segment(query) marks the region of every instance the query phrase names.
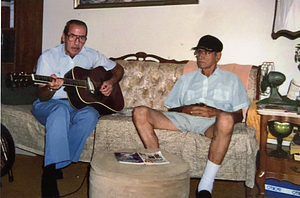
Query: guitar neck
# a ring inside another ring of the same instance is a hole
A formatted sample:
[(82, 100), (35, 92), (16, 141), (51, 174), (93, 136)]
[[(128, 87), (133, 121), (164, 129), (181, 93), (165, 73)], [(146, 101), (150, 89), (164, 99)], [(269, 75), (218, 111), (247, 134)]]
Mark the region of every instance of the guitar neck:
[[(59, 78), (61, 79), (65, 80), (64, 81), (63, 85), (66, 86), (73, 86), (85, 88), (87, 87), (87, 83), (86, 80), (79, 80), (64, 78)], [(45, 76), (32, 74), (31, 77), (32, 75), (32, 80), (39, 83), (47, 83), (52, 81), (53, 79), (53, 78), (49, 76)]]

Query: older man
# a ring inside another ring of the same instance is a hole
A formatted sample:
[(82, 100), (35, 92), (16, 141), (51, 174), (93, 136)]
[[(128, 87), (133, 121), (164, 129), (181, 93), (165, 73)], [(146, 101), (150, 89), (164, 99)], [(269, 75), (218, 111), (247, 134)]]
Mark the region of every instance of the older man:
[(202, 178), (199, 184), (196, 194), (198, 198), (202, 198), (211, 197), (214, 179), (228, 149), (232, 134), (234, 124), (243, 120), (242, 109), (249, 107), (249, 101), (246, 91), (239, 77), (232, 73), (218, 69), (217, 64), (221, 57), (221, 53), (223, 46), (220, 40), (215, 37), (207, 34), (200, 39), (197, 46), (193, 48), (195, 56), (197, 60), (198, 70), (184, 75), (178, 80), (167, 98), (164, 105), (169, 109), (168, 112), (160, 112), (149, 108), (145, 106), (141, 106), (134, 108), (133, 115), (133, 121), (143, 143), (146, 148), (159, 148), (159, 141), (155, 133), (154, 129), (164, 129), (178, 131), (190, 131), (195, 132), (210, 138), (211, 142), (208, 155), (208, 161)]
[(60, 172), (56, 170), (65, 167), (71, 163), (78, 161), (87, 137), (91, 134), (97, 124), (100, 113), (90, 106), (86, 106), (79, 109), (74, 108), (67, 99), (67, 94), (62, 86), (64, 82), (62, 78), (65, 74), (75, 66), (81, 67), (85, 69), (91, 69), (99, 66), (103, 66), (105, 70), (111, 70), (113, 76), (108, 80), (103, 82), (99, 90), (104, 96), (109, 96), (113, 89), (113, 85), (119, 82), (123, 75), (124, 71), (122, 67), (109, 59), (98, 51), (84, 46), (87, 39), (87, 27), (84, 22), (77, 20), (71, 20), (66, 23), (62, 36), (63, 44), (51, 49), (46, 50), (40, 57), (38, 61), (36, 73), (40, 75), (52, 76), (53, 80), (47, 84), (43, 84), (39, 85), (39, 99), (34, 102), (32, 110), (33, 114), (39, 122), (45, 125), (46, 131), (45, 149), (44, 166), (42, 178), (42, 197), (56, 197), (60, 197), (56, 180)]

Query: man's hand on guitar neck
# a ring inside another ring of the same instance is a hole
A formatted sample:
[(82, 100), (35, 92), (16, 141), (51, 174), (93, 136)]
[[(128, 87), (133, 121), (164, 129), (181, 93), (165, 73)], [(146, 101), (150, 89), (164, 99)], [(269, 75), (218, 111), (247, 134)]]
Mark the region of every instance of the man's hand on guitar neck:
[(64, 82), (65, 81), (61, 78), (59, 78), (54, 74), (52, 74), (51, 77), (53, 78), (51, 82), (48, 83), (48, 86), (51, 92), (52, 91), (55, 90), (53, 91), (59, 90), (62, 86)]
[(59, 78), (54, 74), (52, 74), (51, 77), (53, 78), (51, 82), (50, 81), (47, 85), (41, 84), (43, 85), (39, 85), (39, 86), (38, 96), (41, 102), (50, 100), (56, 91), (57, 90), (61, 88), (64, 82), (63, 79)]

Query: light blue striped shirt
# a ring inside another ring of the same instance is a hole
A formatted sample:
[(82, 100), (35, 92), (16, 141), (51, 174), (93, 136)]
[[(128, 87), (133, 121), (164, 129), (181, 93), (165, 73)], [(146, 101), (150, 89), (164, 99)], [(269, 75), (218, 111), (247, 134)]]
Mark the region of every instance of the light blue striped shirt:
[(222, 70), (217, 68), (211, 76), (207, 77), (201, 73), (201, 68), (196, 71), (185, 74), (177, 81), (172, 90), (165, 101), (165, 105), (168, 109), (202, 102), (209, 106), (228, 112), (233, 112), (242, 109), (247, 109), (250, 103), (244, 86), (240, 78), (236, 75), (230, 72)]
[[(70, 70), (76, 66), (78, 66), (86, 69), (90, 69), (94, 68), (98, 66), (103, 66), (106, 70), (110, 70), (115, 67), (116, 63), (107, 58), (107, 57), (98, 51), (88, 47), (83, 46), (82, 50), (72, 59), (70, 56), (66, 55), (64, 50), (65, 46), (63, 43), (53, 48), (44, 51), (38, 60), (36, 74), (41, 75), (49, 76), (55, 74), (62, 79), (66, 73)], [(53, 99), (67, 98), (67, 93), (63, 90), (64, 86), (54, 93)]]

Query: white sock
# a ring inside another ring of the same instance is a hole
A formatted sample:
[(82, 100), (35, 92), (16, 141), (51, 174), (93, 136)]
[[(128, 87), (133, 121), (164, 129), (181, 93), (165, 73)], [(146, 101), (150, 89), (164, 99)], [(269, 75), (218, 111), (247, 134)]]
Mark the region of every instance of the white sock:
[(210, 192), (210, 193), (212, 192), (214, 180), (217, 173), (219, 169), (220, 165), (217, 165), (208, 160), (205, 171), (198, 186), (198, 192), (202, 190), (206, 190)]

